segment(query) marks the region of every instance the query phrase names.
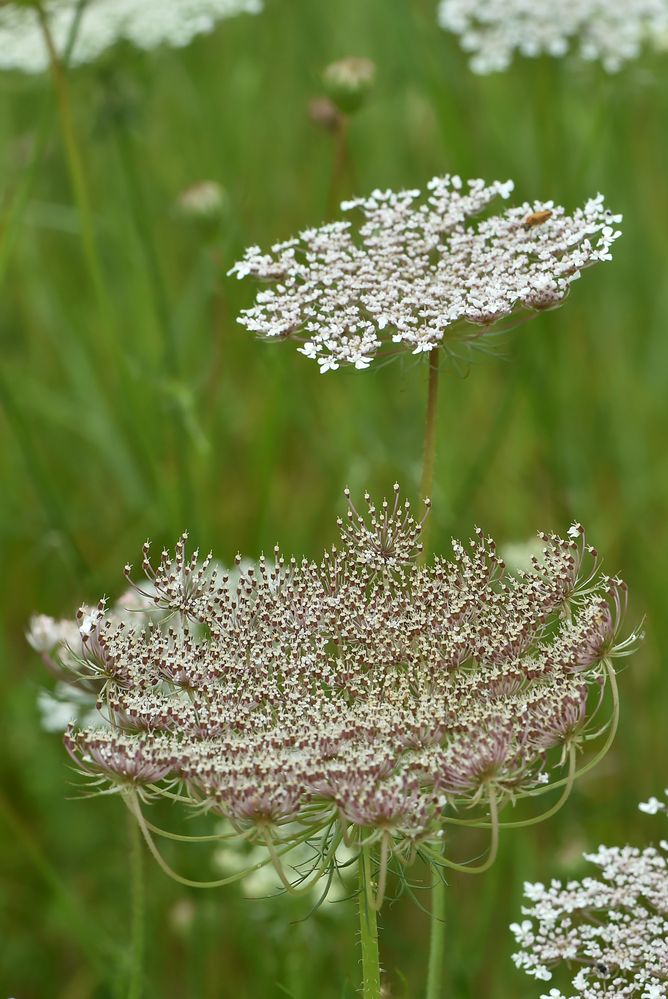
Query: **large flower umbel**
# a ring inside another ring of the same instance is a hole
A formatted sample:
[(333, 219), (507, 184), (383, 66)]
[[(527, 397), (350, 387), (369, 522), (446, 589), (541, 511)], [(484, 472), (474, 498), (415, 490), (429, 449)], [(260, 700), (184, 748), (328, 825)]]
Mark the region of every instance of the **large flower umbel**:
[(600, 61), (608, 72), (616, 72), (626, 62), (637, 57), (645, 43), (663, 35), (668, 29), (668, 0), (558, 0), (463, 0), (441, 0), (438, 15), (441, 26), (459, 35), (463, 49), (471, 54), (471, 67), (474, 72), (484, 74), (507, 69), (516, 53), (531, 57), (547, 54), (561, 58), (575, 45), (581, 58), (590, 61)]
[[(43, 0), (42, 6), (56, 53), (62, 57), (67, 53), (70, 65), (77, 65), (93, 61), (106, 49), (122, 39), (142, 49), (151, 49), (163, 44), (174, 46), (186, 46), (196, 35), (213, 30), (218, 21), (242, 13), (257, 13), (263, 8), (261, 0), (140, 0), (52, 0)], [(50, 61), (49, 51), (34, 3), (9, 3), (0, 5), (0, 68), (18, 70), (28, 73), (41, 73), (48, 69)]]
[[(580, 881), (525, 884), (525, 895), (531, 904), (521, 910), (527, 918), (511, 927), (521, 950), (514, 955), (516, 965), (540, 980), (551, 980), (554, 966), (566, 964), (575, 971), (570, 999), (625, 999), (668, 999), (668, 842), (662, 840), (658, 847), (600, 847), (595, 853), (583, 855), (598, 868), (598, 877), (590, 876)], [(653, 814), (666, 811), (666, 805), (653, 798), (640, 809)], [(559, 989), (553, 987), (544, 999), (567, 999)]]
[(316, 360), (323, 372), (347, 363), (365, 369), (376, 355), (408, 350), (415, 353), (469, 342), (561, 304), (582, 269), (610, 257), (611, 244), (621, 233), (612, 227), (622, 219), (606, 210), (601, 194), (570, 215), (552, 202), (525, 203), (493, 215), (487, 211), (496, 198), (508, 199), (513, 188), (512, 182), (486, 184), (480, 179), (465, 183), (456, 175), (431, 180), (424, 196), (419, 190), (381, 191), (342, 204), (342, 209), (362, 214), (360, 226), (342, 220), (304, 231), (296, 238), (278, 244), (267, 254), (252, 246), (230, 272), (241, 278), (250, 275), (271, 285), (257, 294), (255, 304), (242, 312), (238, 322), (263, 338), (298, 340), (301, 353)]
[[(578, 525), (566, 539), (544, 536), (545, 553), (526, 574), (507, 575), (491, 540), (478, 531), (470, 544), (453, 543), (453, 557), (419, 565), (421, 525), (396, 491), (393, 499), (360, 515), (350, 502), (347, 518), (340, 522), (341, 542), (316, 562), (273, 555), (240, 572), (234, 584), (196, 553), (187, 557), (185, 536), (153, 569), (147, 546), (142, 564), (150, 589), (137, 582), (140, 619), (113, 620), (101, 604), (92, 625), (88, 617), (77, 674), (99, 683), (99, 705), (111, 724), (107, 727), (70, 728), (66, 747), (95, 788), (123, 794), (159, 857), (142, 809), (162, 794), (196, 811), (224, 817), (232, 833), (265, 845), (285, 884), (332, 874), (340, 842), (355, 846), (378, 844), (379, 896), (382, 900), (385, 868), (392, 857), (408, 863), (418, 852), (429, 861), (460, 867), (441, 850), (444, 825), (472, 823), (491, 829), (491, 854), (477, 870), (493, 860), (502, 806), (559, 787), (564, 801), (577, 774), (577, 756), (590, 739), (602, 741), (597, 757), (609, 746), (616, 726), (617, 702), (613, 658), (629, 651), (631, 639), (619, 638), (626, 591), (620, 580), (603, 577)], [(312, 870), (285, 873), (280, 854), (305, 841), (314, 849)], [(145, 622), (147, 596), (156, 609), (154, 621)]]

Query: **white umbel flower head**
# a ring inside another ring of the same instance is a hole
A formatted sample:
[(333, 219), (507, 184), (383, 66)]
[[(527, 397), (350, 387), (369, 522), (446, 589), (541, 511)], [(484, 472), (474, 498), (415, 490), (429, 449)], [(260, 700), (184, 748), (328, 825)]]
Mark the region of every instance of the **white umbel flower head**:
[(552, 201), (525, 203), (492, 215), (488, 209), (497, 198), (508, 199), (514, 183), (474, 179), (465, 184), (456, 174), (430, 180), (425, 194), (418, 190), (382, 191), (341, 204), (342, 210), (361, 214), (361, 224), (339, 221), (303, 231), (297, 237), (272, 247), (270, 254), (252, 246), (230, 272), (241, 278), (249, 275), (269, 285), (257, 294), (254, 306), (242, 312), (238, 322), (263, 338), (297, 340), (304, 355), (317, 361), (323, 373), (345, 364), (365, 369), (376, 356), (408, 351), (417, 354), (443, 345), (448, 350), (483, 336), (560, 305), (584, 268), (611, 258), (610, 248), (620, 233), (615, 227), (622, 217), (609, 213), (600, 194), (570, 214)]
[[(243, 13), (258, 13), (262, 8), (262, 0), (143, 0), (88, 0), (84, 4), (69, 60), (70, 65), (80, 65), (94, 60), (105, 50), (118, 41), (125, 40), (143, 49), (151, 49), (162, 45), (185, 46), (197, 35), (211, 31), (219, 20)], [(0, 6), (0, 68), (33, 73), (43, 73), (49, 66), (49, 55), (35, 8), (27, 4), (10, 3)], [(56, 51), (61, 56), (65, 53), (80, 4), (79, 0), (45, 0), (43, 5)]]
[[(567, 996), (554, 988), (541, 999), (668, 999), (668, 843), (664, 839), (657, 848), (601, 847), (595, 853), (583, 855), (598, 868), (598, 877), (590, 876), (580, 881), (525, 884), (525, 895), (531, 904), (522, 908), (523, 922), (510, 925), (520, 949), (513, 957), (515, 965), (539, 980), (551, 980), (553, 968), (564, 963), (577, 970)], [(656, 807), (642, 809), (652, 813), (666, 809), (653, 797)]]
[(582, 58), (591, 61), (600, 61), (608, 72), (618, 71), (626, 62), (637, 57), (645, 43), (663, 37), (668, 29), (668, 0), (556, 0), (479, 0), (441, 0), (438, 15), (440, 26), (460, 36), (461, 47), (471, 54), (471, 67), (474, 72), (484, 74), (507, 69), (516, 53), (530, 57), (546, 54), (561, 58), (575, 47)]

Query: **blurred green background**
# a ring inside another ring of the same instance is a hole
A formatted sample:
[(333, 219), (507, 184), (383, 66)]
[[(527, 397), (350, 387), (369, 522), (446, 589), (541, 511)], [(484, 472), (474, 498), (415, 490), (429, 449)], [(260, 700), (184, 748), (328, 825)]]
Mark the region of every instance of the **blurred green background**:
[[(342, 55), (368, 56), (378, 64), (377, 89), (349, 128), (352, 164), (340, 195), (387, 186), (420, 186), (438, 172), (516, 180), (517, 199), (552, 198), (572, 208), (600, 190), (625, 219), (613, 262), (586, 272), (564, 306), (507, 336), (496, 355), (448, 370), (442, 382), (432, 541), (438, 551), (479, 524), (502, 544), (527, 541), (537, 529), (564, 531), (575, 517), (631, 588), (631, 624), (647, 616), (647, 639), (620, 679), (623, 707), (619, 738), (605, 762), (581, 782), (561, 814), (543, 826), (506, 833), (497, 865), (484, 878), (457, 878), (449, 891), (447, 994), (458, 999), (536, 997), (545, 989), (513, 969), (508, 923), (519, 916), (522, 882), (581, 873), (580, 852), (599, 843), (644, 842), (661, 834), (636, 803), (666, 786), (668, 475), (668, 281), (668, 154), (666, 58), (650, 54), (613, 77), (580, 61), (518, 60), (504, 76), (473, 77), (455, 39), (436, 28), (434, 3), (403, 0), (268, 0), (264, 15), (232, 19), (185, 49), (142, 54), (124, 47), (69, 76), (74, 121), (82, 144), (108, 303), (96, 296), (81, 248), (79, 223), (49, 78), (3, 74), (0, 110), (0, 456), (1, 632), (0, 993), (20, 999), (97, 999), (125, 995), (129, 915), (127, 819), (118, 800), (78, 800), (59, 737), (41, 730), (36, 693), (51, 682), (23, 638), (32, 611), (69, 616), (81, 601), (121, 592), (124, 561), (137, 560), (144, 538), (171, 544), (186, 525), (194, 543), (228, 561), (239, 550), (251, 557), (278, 541), (286, 551), (314, 554), (333, 541), (343, 486), (383, 494), (397, 478), (411, 497), (418, 491), (426, 381), (425, 359), (324, 375), (292, 347), (259, 344), (233, 321), (254, 290), (224, 275), (248, 243), (269, 244), (326, 217), (334, 154), (333, 137), (309, 121), (307, 103), (321, 92), (321, 68)], [(354, 903), (328, 905), (304, 922), (309, 907), (283, 898), (249, 902), (236, 887), (197, 894), (170, 882), (147, 857), (146, 998), (353, 997), (358, 983)], [(407, 897), (383, 909), (382, 951), (388, 997), (418, 997), (424, 985), (429, 920)], [(227, 208), (216, 230), (183, 218), (174, 205), (181, 190), (203, 179), (214, 179), (226, 189)], [(177, 868), (209, 876), (208, 855), (166, 850)], [(175, 345), (173, 364), (164, 361), (168, 336)]]

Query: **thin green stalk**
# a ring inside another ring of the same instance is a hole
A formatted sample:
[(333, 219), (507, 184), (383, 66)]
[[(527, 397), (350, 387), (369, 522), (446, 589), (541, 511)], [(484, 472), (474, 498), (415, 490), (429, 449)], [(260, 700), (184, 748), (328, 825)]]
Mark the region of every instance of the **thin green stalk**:
[[(423, 460), (420, 493), (423, 501), (431, 500), (433, 484), (436, 450), (438, 399), (439, 375), (439, 348), (433, 348), (429, 354), (427, 406), (423, 450)], [(430, 518), (426, 519), (422, 531), (422, 550), (421, 561), (426, 561), (428, 550), (428, 540), (430, 525)]]
[[(444, 922), (446, 901), (445, 896), (446, 886), (444, 880), (439, 874), (431, 892), (430, 943), (428, 970), (427, 999), (435, 999), (441, 995), (445, 945)], [(433, 348), (429, 355), (428, 390), (421, 485), (421, 496), (423, 500), (431, 499), (435, 463), (439, 377), (439, 348)], [(427, 555), (427, 532), (429, 528), (428, 518), (422, 533), (423, 557)]]
[(180, 499), (180, 516), (186, 525), (194, 522), (193, 497), (188, 456), (188, 442), (182, 403), (179, 399), (179, 365), (176, 336), (168, 297), (163, 278), (151, 225), (147, 216), (145, 200), (132, 146), (132, 139), (124, 122), (116, 115), (114, 131), (136, 229), (146, 263), (156, 316), (163, 337), (163, 362), (165, 385), (170, 397), (169, 403), (173, 427), (173, 441)]
[[(101, 349), (105, 342), (115, 343), (113, 313), (98, 250), (92, 205), (81, 149), (74, 122), (66, 71), (88, 0), (78, 0), (62, 57), (58, 56), (42, 2), (37, 3), (36, 12), (50, 61), (50, 69), (71, 184), (78, 211), (84, 260), (89, 273), (102, 323), (112, 339), (97, 336), (87, 339), (86, 346), (96, 367), (107, 375), (109, 363), (119, 355), (115, 349), (113, 359)], [(0, 278), (4, 276), (22, 212), (26, 205), (48, 141), (50, 120), (45, 116), (38, 135), (35, 153), (22, 187), (11, 208), (7, 226), (8, 230), (0, 250)], [(118, 418), (128, 440), (129, 448), (149, 492), (154, 490), (154, 479), (151, 457), (142, 446), (129, 416), (122, 407)], [(111, 406), (110, 394), (105, 378), (101, 378), (100, 393)]]
[(436, 872), (436, 881), (431, 891), (431, 911), (429, 956), (426, 999), (442, 999), (445, 946), (445, 936), (444, 927), (446, 911), (446, 884), (441, 872)]
[(132, 911), (131, 916), (131, 955), (129, 981), (127, 995), (127, 999), (141, 999), (142, 991), (144, 940), (144, 910), (145, 906), (142, 843), (142, 838), (140, 828), (133, 815), (129, 813), (128, 818), (130, 839)]
[(328, 217), (333, 218), (337, 213), (342, 194), (343, 184), (346, 172), (348, 172), (353, 182), (352, 186), (355, 187), (349, 147), (349, 116), (342, 113), (338, 121), (334, 135), (335, 149), (334, 162), (328, 198)]
[(433, 348), (429, 354), (428, 391), (423, 456), (423, 463), (421, 483), (421, 499), (431, 498), (433, 483), (436, 449), (437, 413), (439, 377), (439, 348)]
[(363, 980), (362, 991), (363, 999), (380, 999), (381, 994), (377, 918), (377, 914), (372, 903), (374, 896), (371, 875), (371, 850), (366, 846), (361, 849), (359, 856), (359, 902), (360, 936)]
[(96, 242), (92, 206), (81, 153), (73, 117), (66, 75), (62, 64), (55, 47), (45, 12), (41, 3), (37, 3), (36, 10), (42, 33), (49, 55), (51, 76), (54, 88), (71, 181), (78, 209), (84, 254), (100, 309), (106, 319), (111, 315), (110, 304), (102, 274)]

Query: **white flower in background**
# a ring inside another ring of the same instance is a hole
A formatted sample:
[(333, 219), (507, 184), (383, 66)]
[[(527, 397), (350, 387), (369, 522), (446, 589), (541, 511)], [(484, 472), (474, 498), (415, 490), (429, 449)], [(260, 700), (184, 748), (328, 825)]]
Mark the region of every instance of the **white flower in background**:
[(218, 219), (222, 215), (227, 203), (227, 195), (224, 189), (218, 182), (211, 180), (202, 180), (184, 189), (177, 198), (177, 208), (182, 215), (191, 219), (208, 220)]
[[(647, 814), (654, 815), (660, 812), (668, 812), (668, 802), (661, 801), (654, 796), (652, 796), (647, 802), (643, 802), (638, 805), (639, 810)], [(665, 791), (666, 798), (668, 799), (668, 788)]]
[[(224, 874), (233, 874), (243, 865), (252, 871), (240, 881), (242, 890), (248, 898), (258, 898), (276, 895), (282, 893), (284, 889), (273, 866), (264, 864), (266, 854), (264, 849), (256, 845), (250, 846), (233, 839), (225, 846), (219, 847), (214, 853), (214, 863)], [(357, 876), (357, 868), (352, 862), (355, 858), (355, 851), (341, 843), (336, 851), (338, 877), (334, 880), (327, 897), (328, 902), (336, 902), (350, 895), (352, 882)], [(289, 865), (296, 871), (308, 865), (311, 858), (311, 848), (302, 843), (295, 846), (288, 854)], [(316, 882), (310, 890), (312, 902), (317, 902), (322, 893), (322, 886)], [(283, 828), (283, 838), (289, 833), (300, 832), (289, 825)], [(231, 827), (227, 824), (222, 824), (220, 833), (229, 834)]]
[(106, 724), (106, 719), (96, 708), (96, 699), (93, 693), (75, 688), (70, 684), (63, 682), (59, 682), (53, 691), (43, 690), (39, 691), (37, 701), (41, 724), (44, 731), (55, 733), (64, 733), (70, 724), (75, 722), (82, 725), (102, 726)]
[[(598, 878), (590, 876), (578, 881), (524, 884), (525, 896), (532, 904), (522, 907), (523, 921), (510, 927), (521, 949), (512, 956), (516, 966), (539, 980), (550, 980), (554, 966), (564, 963), (575, 972), (572, 982), (573, 994), (565, 995), (555, 988), (540, 999), (668, 999), (668, 842), (662, 841), (658, 847), (600, 847), (596, 853), (583, 855), (599, 868)], [(640, 809), (651, 814), (666, 810), (666, 804), (652, 798)]]
[(542, 0), (441, 0), (438, 15), (440, 26), (460, 36), (461, 47), (471, 54), (471, 70), (483, 74), (507, 69), (516, 53), (530, 57), (546, 54), (561, 58), (574, 49), (586, 61), (600, 61), (608, 72), (618, 71), (625, 62), (638, 57), (644, 44), (650, 42), (654, 44), (668, 33), (668, 0)]
[(607, 210), (600, 194), (570, 214), (550, 201), (521, 204), (494, 215), (487, 210), (498, 197), (508, 199), (514, 183), (474, 179), (465, 184), (456, 174), (430, 180), (426, 190), (382, 191), (341, 204), (342, 210), (359, 212), (362, 224), (340, 221), (303, 231), (296, 238), (274, 245), (268, 254), (253, 246), (231, 270), (240, 279), (250, 275), (264, 283), (252, 307), (242, 311), (239, 323), (263, 338), (297, 340), (300, 352), (317, 361), (323, 373), (347, 364), (364, 370), (378, 354), (388, 355), (409, 351), (416, 355), (442, 345), (449, 350), (560, 305), (584, 268), (611, 258), (610, 247), (621, 232), (612, 227), (622, 219)]
[[(98, 678), (88, 675), (85, 668), (85, 659), (90, 654), (91, 642), (95, 645), (95, 631), (100, 609), (83, 605), (80, 609), (76, 619), (58, 619), (42, 614), (33, 614), (26, 635), (27, 642), (39, 654), (51, 674), (58, 678), (53, 690), (39, 690), (37, 702), (42, 728), (48, 732), (63, 732), (74, 722), (82, 726), (106, 726), (109, 720), (98, 704), (101, 683)], [(142, 628), (156, 618), (159, 601), (152, 581), (146, 580), (139, 592), (135, 586), (125, 591), (106, 612), (115, 627)], [(255, 562), (243, 558), (231, 569), (226, 569), (218, 562), (208, 563), (207, 567), (226, 574), (232, 586), (236, 586), (242, 573), (255, 569)]]
[[(56, 51), (62, 56), (66, 50), (78, 9), (82, 11), (69, 61), (70, 65), (78, 65), (92, 61), (117, 41), (125, 40), (143, 49), (151, 49), (163, 44), (174, 46), (186, 46), (196, 35), (212, 31), (219, 20), (243, 13), (258, 13), (262, 8), (262, 0), (142, 0), (90, 0), (82, 3), (78, 0), (44, 0), (44, 8)], [(29, 73), (42, 73), (49, 67), (49, 55), (35, 9), (29, 4), (9, 3), (0, 6), (0, 68), (18, 70)]]

